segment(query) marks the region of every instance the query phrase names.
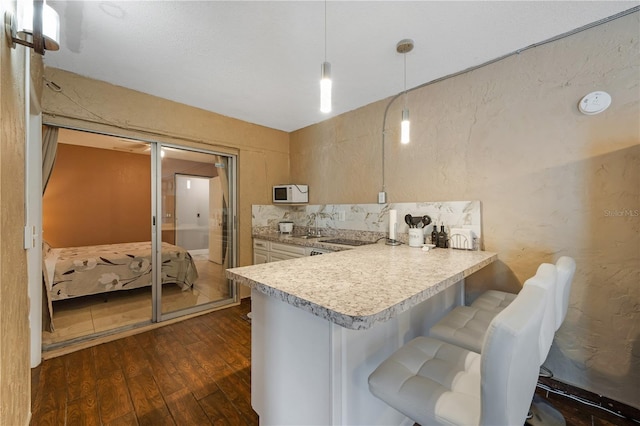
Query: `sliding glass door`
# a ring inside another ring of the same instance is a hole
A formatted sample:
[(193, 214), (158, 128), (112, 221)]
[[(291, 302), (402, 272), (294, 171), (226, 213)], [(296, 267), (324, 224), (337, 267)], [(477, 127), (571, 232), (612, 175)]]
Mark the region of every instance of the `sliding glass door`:
[(153, 280), (151, 256), (152, 250), (152, 181), (150, 153), (150, 143), (67, 129), (59, 129), (54, 166), (42, 200), (43, 234), (45, 238), (42, 267), (45, 286), (42, 299), (46, 302), (42, 340), (44, 349), (51, 349), (68, 343), (144, 325), (152, 321), (151, 289)]
[(235, 156), (165, 145), (152, 141), (142, 141), (69, 129), (59, 129), (56, 162), (43, 199), (43, 262), (37, 263), (43, 270), (45, 307), (42, 341), (45, 351), (74, 342), (135, 328), (203, 310), (220, 307), (237, 300), (235, 288), (224, 276), (225, 268), (236, 266), (235, 198)]
[(160, 320), (170, 318), (232, 301), (236, 299), (235, 288), (225, 276), (225, 269), (234, 265), (235, 251), (233, 221), (235, 202), (231, 197), (233, 193), (235, 158), (219, 154), (190, 150), (173, 146), (161, 146), (160, 151), (160, 197), (157, 201), (161, 219), (159, 245), (161, 269), (158, 280), (161, 284), (158, 292), (157, 311)]

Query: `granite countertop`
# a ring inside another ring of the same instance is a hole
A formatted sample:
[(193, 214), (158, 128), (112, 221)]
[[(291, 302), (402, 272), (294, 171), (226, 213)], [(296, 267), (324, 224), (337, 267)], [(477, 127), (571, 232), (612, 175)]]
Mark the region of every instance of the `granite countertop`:
[(346, 328), (358, 330), (370, 328), (375, 322), (388, 320), (409, 309), (496, 260), (497, 254), (489, 252), (446, 249), (433, 249), (427, 252), (406, 245), (388, 246), (382, 242), (343, 251), (270, 263), (235, 268), (226, 270), (226, 277)]

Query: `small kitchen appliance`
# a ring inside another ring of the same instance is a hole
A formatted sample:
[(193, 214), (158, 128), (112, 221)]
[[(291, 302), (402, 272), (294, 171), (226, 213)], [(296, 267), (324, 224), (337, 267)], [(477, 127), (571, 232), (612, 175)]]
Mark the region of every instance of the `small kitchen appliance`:
[(282, 221), (278, 223), (279, 228), (279, 232), (283, 234), (291, 234), (293, 230), (293, 222), (289, 221)]
[(272, 195), (272, 199), (273, 203), (286, 204), (291, 204), (308, 203), (308, 185), (292, 184), (287, 184), (285, 185), (277, 185), (273, 186)]

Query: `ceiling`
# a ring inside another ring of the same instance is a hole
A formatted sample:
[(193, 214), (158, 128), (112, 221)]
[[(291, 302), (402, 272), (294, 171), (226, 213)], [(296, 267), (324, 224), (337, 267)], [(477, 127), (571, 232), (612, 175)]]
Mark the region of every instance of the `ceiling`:
[[(332, 1), (90, 1), (47, 1), (59, 13), (61, 22), (61, 49), (45, 54), (46, 65), (264, 126), (290, 132), (401, 92), (404, 88), (402, 55), (396, 52), (396, 44), (403, 38), (413, 38), (416, 47), (406, 56), (406, 85), (410, 88), (482, 63), (637, 6), (638, 1)], [(326, 9), (326, 60), (332, 64), (333, 90), (333, 112), (326, 115), (319, 111), (319, 89), (320, 67), (325, 58), (325, 5)]]

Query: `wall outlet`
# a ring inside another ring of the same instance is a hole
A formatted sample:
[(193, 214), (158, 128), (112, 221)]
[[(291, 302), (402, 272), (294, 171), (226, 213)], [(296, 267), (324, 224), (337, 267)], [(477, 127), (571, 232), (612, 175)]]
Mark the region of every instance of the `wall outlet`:
[(378, 193), (378, 202), (379, 204), (383, 204), (386, 203), (386, 192), (383, 191)]
[(346, 212), (344, 211), (338, 211), (338, 221), (344, 222), (346, 219)]

